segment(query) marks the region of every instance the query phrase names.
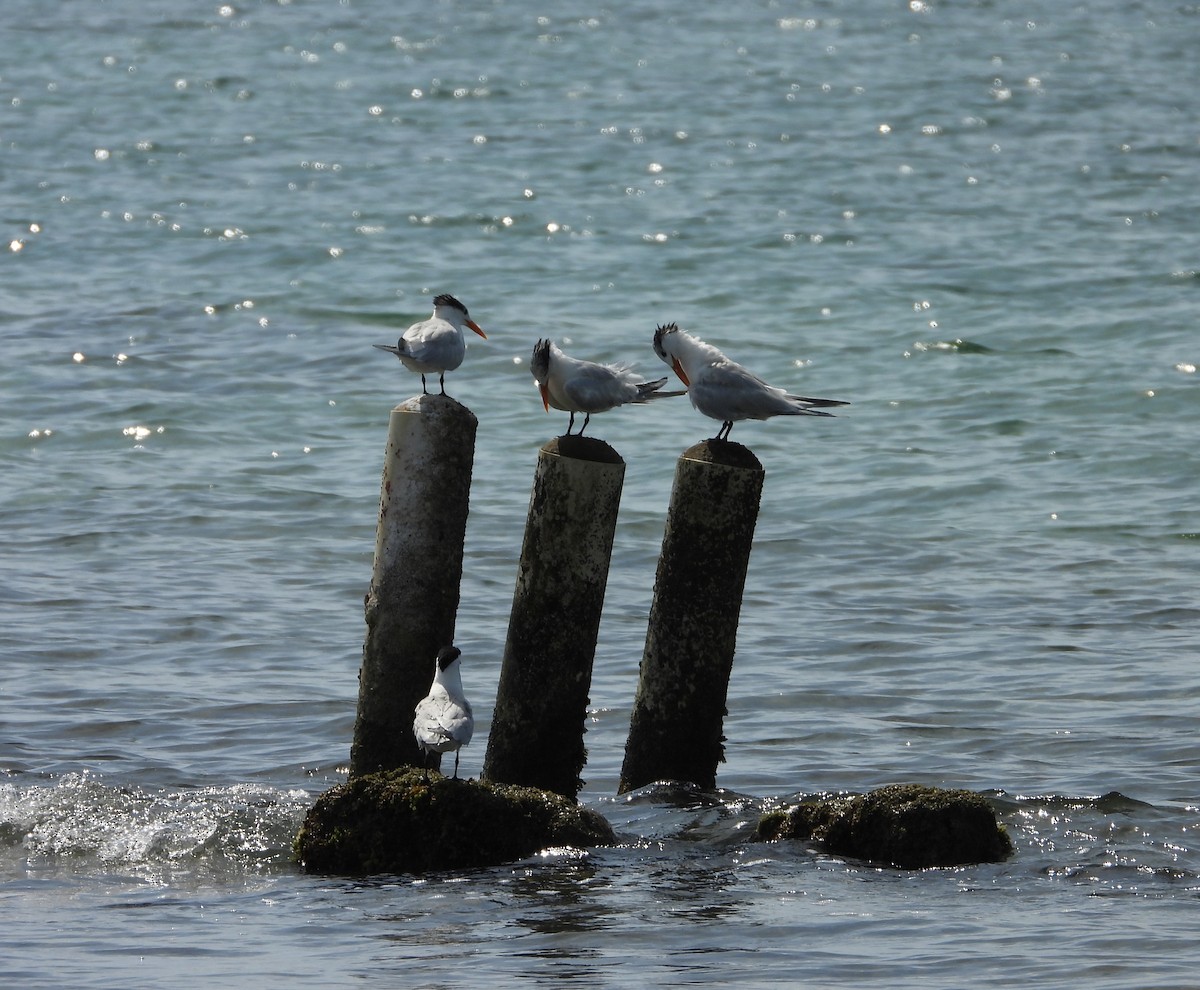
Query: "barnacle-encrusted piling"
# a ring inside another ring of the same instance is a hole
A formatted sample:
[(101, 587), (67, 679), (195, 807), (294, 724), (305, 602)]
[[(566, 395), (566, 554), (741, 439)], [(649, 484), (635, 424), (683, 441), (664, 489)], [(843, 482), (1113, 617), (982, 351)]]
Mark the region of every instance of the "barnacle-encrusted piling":
[(580, 775), (587, 757), (583, 737), (593, 663), (624, 476), (624, 462), (614, 449), (601, 440), (575, 435), (552, 439), (539, 450), (497, 695), (482, 775), (488, 780), (542, 788), (574, 798), (582, 785)]
[[(446, 395), (425, 394), (408, 399), (392, 410), (383, 471), (373, 573), (365, 604), (366, 630), (350, 768), (351, 776), (410, 765), (425, 765), (412, 730), (415, 706), (428, 691), (438, 650), (454, 641), (477, 420), (472, 411)], [(429, 766), (440, 766), (440, 756), (431, 754)]]
[(709, 790), (715, 786), (717, 765), (723, 758), (723, 721), (743, 592), (765, 473), (756, 457), (745, 446), (727, 441), (706, 440), (686, 450), (678, 460), (654, 591), (646, 640), (619, 786), (622, 793), (659, 780), (687, 781)]

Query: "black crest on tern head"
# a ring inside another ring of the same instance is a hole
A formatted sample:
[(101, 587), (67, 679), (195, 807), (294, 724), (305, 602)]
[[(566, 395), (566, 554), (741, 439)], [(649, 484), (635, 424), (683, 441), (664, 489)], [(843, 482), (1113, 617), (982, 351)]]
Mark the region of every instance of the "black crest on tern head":
[(455, 646), (442, 647), (437, 656), (437, 664), (439, 670), (444, 671), (447, 667), (461, 656), (461, 651)]
[(656, 353), (661, 359), (666, 360), (666, 355), (662, 343), (663, 337), (667, 334), (677, 332), (679, 329), (676, 323), (671, 323), (657, 326), (654, 337), (653, 345)]
[(547, 339), (539, 339), (534, 346), (530, 363), (531, 371), (538, 381), (544, 382), (548, 375), (550, 356), (551, 341)]
[(433, 302), (435, 307), (444, 306), (452, 306), (458, 309), (465, 315), (469, 315), (467, 307), (451, 294), (445, 293), (435, 296)]

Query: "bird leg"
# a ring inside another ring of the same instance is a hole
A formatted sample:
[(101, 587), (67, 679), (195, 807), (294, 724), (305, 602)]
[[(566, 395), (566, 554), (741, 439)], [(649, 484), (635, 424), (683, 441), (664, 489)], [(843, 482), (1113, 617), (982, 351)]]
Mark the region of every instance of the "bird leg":
[(439, 383), (442, 395), (446, 395), (444, 388), (444, 372), (439, 374)]
[(590, 421), (590, 413), (585, 413), (585, 418), (583, 424), (580, 429), (579, 434), (581, 436), (584, 430)]
[(571, 431), (573, 427), (575, 415), (576, 414), (572, 411), (569, 412), (570, 418), (568, 428), (565, 435), (569, 436), (571, 435)]
[(723, 440), (728, 441), (730, 432), (733, 425), (733, 421), (725, 421), (714, 438), (714, 440)]
[(458, 770), (459, 766), (459, 758), (460, 754), (457, 749), (455, 752), (455, 764), (453, 778), (457, 779)]
[(423, 394), (428, 394), (427, 392), (425, 375), (421, 373), (422, 388)]

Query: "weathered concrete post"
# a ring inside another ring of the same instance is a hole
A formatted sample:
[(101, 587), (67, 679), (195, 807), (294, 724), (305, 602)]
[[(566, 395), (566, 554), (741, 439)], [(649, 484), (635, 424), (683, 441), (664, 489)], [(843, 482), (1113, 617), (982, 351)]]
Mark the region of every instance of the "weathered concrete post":
[(755, 455), (739, 443), (706, 440), (684, 451), (678, 461), (655, 584), (654, 596), (618, 792), (622, 793), (664, 779), (692, 782), (703, 788), (715, 788), (717, 763), (723, 759), (723, 720), (743, 591), (765, 473)]
[(496, 782), (533, 786), (575, 798), (582, 784), (580, 774), (586, 760), (583, 732), (593, 663), (624, 474), (624, 460), (605, 442), (590, 437), (563, 436), (550, 441), (539, 451), (496, 702), (482, 776)]
[[(351, 776), (425, 763), (412, 731), (415, 707), (429, 689), (438, 650), (454, 641), (477, 419), (471, 411), (446, 395), (425, 394), (408, 399), (392, 410), (381, 487), (380, 511), (371, 584), (365, 600), (366, 633), (350, 768)], [(428, 764), (433, 768), (440, 760), (434, 755)]]

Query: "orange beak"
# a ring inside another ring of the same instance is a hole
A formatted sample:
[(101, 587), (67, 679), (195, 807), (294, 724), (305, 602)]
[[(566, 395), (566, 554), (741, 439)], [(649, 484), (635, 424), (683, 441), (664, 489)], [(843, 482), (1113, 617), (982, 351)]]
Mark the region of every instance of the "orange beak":
[(545, 411), (549, 413), (548, 389), (546, 384), (539, 382), (538, 385), (539, 391), (541, 395)]
[(465, 322), (468, 327), (476, 333), (485, 339), (487, 339), (487, 335), (473, 320), (467, 319)]
[(690, 382), (678, 359), (673, 357), (672, 360), (672, 365), (675, 372), (685, 386), (690, 386)]

